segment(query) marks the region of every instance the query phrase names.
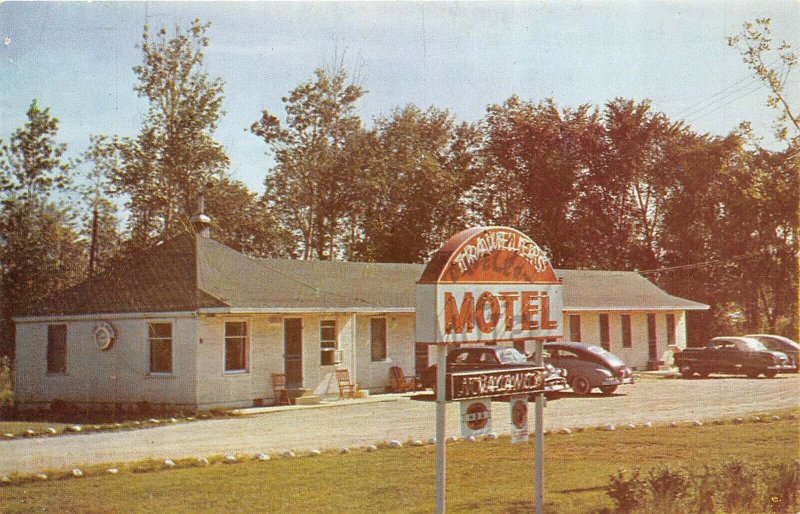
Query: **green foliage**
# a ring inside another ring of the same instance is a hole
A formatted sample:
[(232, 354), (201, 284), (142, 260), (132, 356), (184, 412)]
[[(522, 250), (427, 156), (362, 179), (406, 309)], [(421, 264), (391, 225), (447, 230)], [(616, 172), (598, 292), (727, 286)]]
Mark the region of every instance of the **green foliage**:
[(222, 178), (230, 161), (223, 147), (212, 138), (221, 114), (224, 84), (220, 78), (211, 79), (204, 70), (205, 49), (209, 43), (206, 32), (210, 25), (195, 19), (185, 33), (178, 26), (171, 37), (163, 27), (154, 34), (145, 26), (141, 47), (144, 60), (132, 69), (139, 81), (134, 90), (148, 101), (148, 112), (139, 135), (134, 138), (115, 138), (111, 143), (119, 161), (110, 174), (116, 192), (127, 195), (132, 237), (137, 247), (187, 228), (189, 218), (195, 213), (196, 201), (201, 187), (208, 182)]
[(717, 513), (771, 512), (794, 512), (798, 506), (798, 486), (800, 482), (800, 463), (779, 463), (753, 464), (738, 460), (732, 460), (715, 465), (705, 465), (702, 473), (696, 474), (683, 469), (666, 466), (651, 470), (647, 479), (642, 478), (638, 470), (628, 475), (621, 470), (610, 478), (606, 491), (616, 505), (616, 513), (668, 514), (678, 512)]
[(333, 259), (341, 256), (341, 250), (337, 245), (337, 237), (349, 223), (352, 229), (353, 205), (361, 193), (359, 186), (368, 175), (368, 156), (363, 153), (361, 120), (355, 112), (355, 103), (366, 93), (360, 85), (348, 82), (348, 74), (342, 67), (329, 71), (316, 69), (314, 79), (297, 86), (283, 101), (287, 115), (285, 128), (279, 118), (265, 110), (259, 120), (252, 124), (250, 131), (264, 140), (274, 155), (277, 164), (266, 177), (264, 202), (284, 230), (294, 235), (298, 243), (289, 251), (305, 258)]
[[(771, 93), (767, 100), (767, 105), (782, 112), (776, 123), (776, 136), (780, 139), (789, 140), (789, 126), (793, 127), (795, 135), (791, 138), (796, 144), (800, 144), (800, 122), (796, 112), (790, 104), (787, 97), (786, 86), (791, 83), (789, 79), (790, 73), (798, 64), (798, 59), (790, 44), (783, 40), (775, 49), (772, 38), (769, 18), (760, 18), (752, 22), (748, 21), (743, 24), (743, 29), (739, 34), (727, 38), (728, 45), (738, 50), (744, 62), (754, 73), (759, 79), (767, 85)], [(776, 58), (773, 52), (778, 53)]]
[(0, 407), (12, 404), (14, 396), (13, 379), (13, 370), (11, 364), (11, 359), (7, 356), (0, 356)]
[(624, 470), (619, 470), (616, 475), (612, 476), (609, 484), (607, 488), (607, 493), (615, 502), (617, 506), (617, 511), (623, 514), (628, 514), (637, 511), (645, 506), (647, 498), (647, 484), (646, 480), (642, 478), (638, 469), (632, 472), (628, 477)]
[(67, 146), (57, 142), (58, 120), (50, 115), (48, 107), (42, 110), (34, 99), (27, 113), (27, 123), (13, 133), (8, 144), (0, 144), (0, 204), (0, 273), (2, 321), (0, 344), (0, 355), (13, 355), (14, 344), (11, 317), (13, 312), (25, 311), (44, 299), (57, 289), (74, 283), (81, 278), (79, 263), (82, 259), (83, 247), (76, 234), (73, 210), (52, 202), (50, 197), (53, 190), (62, 189), (70, 183), (69, 172), (74, 168), (73, 163), (62, 159)]
[(458, 126), (450, 113), (432, 107), (423, 111), (412, 104), (394, 111), (390, 117), (378, 119), (373, 133), (375, 147), (374, 162), (363, 185), (364, 193), (358, 201), (360, 234), (364, 235), (358, 246), (358, 257), (364, 260), (383, 262), (422, 262), (450, 236), (465, 228), (469, 219), (466, 203), (462, 201), (463, 193), (470, 188), (473, 180), (469, 173), (471, 163), (469, 155), (474, 145), (475, 131), (465, 124)]
[(50, 115), (49, 108), (41, 109), (34, 98), (26, 114), (27, 121), (24, 127), (18, 128), (12, 135), (8, 143), (0, 143), (0, 192), (4, 191), (14, 196), (20, 196), (26, 199), (47, 196), (55, 188), (63, 188), (69, 184), (68, 173), (73, 166), (71, 163), (62, 159), (66, 150), (66, 145), (57, 143), (55, 137), (58, 131), (59, 121)]

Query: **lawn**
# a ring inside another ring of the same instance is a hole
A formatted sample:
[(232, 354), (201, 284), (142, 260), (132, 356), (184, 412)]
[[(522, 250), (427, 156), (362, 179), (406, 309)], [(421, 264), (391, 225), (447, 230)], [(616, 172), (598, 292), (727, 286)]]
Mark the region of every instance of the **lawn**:
[[(431, 512), (435, 498), (434, 446), (396, 448), (382, 448), (373, 453), (360, 449), (343, 456), (333, 451), (318, 456), (274, 457), (266, 463), (254, 460), (233, 464), (213, 463), (204, 467), (180, 467), (189, 463), (178, 463), (177, 469), (141, 472), (144, 468), (160, 467), (160, 463), (118, 465), (121, 473), (111, 476), (103, 471), (111, 465), (87, 471), (87, 477), (42, 481), (30, 481), (0, 488), (0, 512), (64, 511), (68, 512)], [(792, 462), (800, 453), (800, 422), (783, 418), (778, 421), (715, 425), (619, 429), (608, 432), (594, 429), (568, 434), (549, 434), (545, 440), (546, 465), (545, 502), (547, 513), (583, 513), (614, 506), (604, 490), (611, 475), (621, 468), (646, 470), (668, 463), (693, 469), (735, 458), (751, 463)], [(513, 446), (507, 436), (491, 441), (448, 443), (447, 503), (449, 512), (530, 512), (533, 508), (533, 442)]]

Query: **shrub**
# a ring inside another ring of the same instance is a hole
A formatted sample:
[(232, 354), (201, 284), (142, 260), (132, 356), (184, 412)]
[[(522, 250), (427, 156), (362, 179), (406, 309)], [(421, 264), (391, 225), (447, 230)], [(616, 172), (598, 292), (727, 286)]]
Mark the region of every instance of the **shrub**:
[(7, 355), (0, 357), (0, 408), (12, 405), (14, 396), (13, 389), (13, 372), (10, 359)]
[(606, 490), (616, 505), (618, 513), (664, 514), (677, 512), (716, 513), (771, 512), (796, 512), (800, 502), (800, 461), (789, 464), (771, 464), (760, 466), (749, 465), (740, 461), (730, 461), (716, 466), (704, 466), (702, 473), (692, 474), (685, 470), (672, 468), (668, 466), (651, 470), (647, 479), (642, 479), (638, 469), (628, 478), (623, 470), (611, 477)]
[(645, 505), (648, 491), (647, 482), (640, 477), (640, 472), (637, 468), (628, 479), (624, 470), (619, 470), (616, 475), (612, 476), (608, 487), (607, 492), (617, 506), (617, 512), (624, 514), (628, 514), (637, 511)]
[(669, 466), (656, 470), (650, 470), (647, 482), (650, 489), (651, 503), (651, 511), (665, 513), (684, 512), (689, 494), (690, 478), (687, 472), (681, 469), (675, 469)]

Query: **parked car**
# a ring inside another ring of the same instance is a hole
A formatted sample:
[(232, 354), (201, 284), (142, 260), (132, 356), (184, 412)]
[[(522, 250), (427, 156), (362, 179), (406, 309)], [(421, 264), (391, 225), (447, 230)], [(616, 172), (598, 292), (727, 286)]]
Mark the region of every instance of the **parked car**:
[(789, 363), (789, 359), (785, 353), (770, 350), (757, 340), (749, 337), (717, 337), (710, 340), (704, 348), (687, 348), (675, 354), (675, 362), (684, 378), (691, 378), (696, 373), (705, 378), (711, 373), (744, 374), (750, 378), (756, 378), (761, 374), (773, 379), (779, 372), (793, 372), (796, 368)]
[(753, 338), (765, 345), (768, 349), (786, 354), (790, 361), (790, 364), (795, 367), (795, 372), (800, 374), (800, 344), (788, 338), (779, 335), (763, 334), (745, 335), (745, 337)]
[[(466, 346), (449, 351), (447, 358), (447, 373), (466, 371), (501, 369), (505, 367), (535, 367), (524, 354), (514, 348), (499, 346)], [(545, 392), (554, 392), (568, 388), (567, 382), (565, 378), (566, 372), (551, 365), (545, 365)], [(437, 365), (432, 365), (421, 373), (421, 381), (422, 387), (435, 389), (437, 378)]]
[(585, 343), (571, 342), (553, 342), (544, 344), (545, 354), (545, 362), (567, 371), (567, 380), (573, 391), (580, 395), (589, 394), (593, 388), (597, 387), (605, 395), (609, 395), (615, 392), (620, 385), (634, 383), (633, 374), (621, 359), (599, 346)]

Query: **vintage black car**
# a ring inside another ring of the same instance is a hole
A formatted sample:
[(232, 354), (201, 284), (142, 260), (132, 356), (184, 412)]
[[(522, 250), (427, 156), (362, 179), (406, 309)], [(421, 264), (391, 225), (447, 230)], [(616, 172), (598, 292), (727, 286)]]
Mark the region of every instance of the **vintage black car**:
[[(451, 350), (447, 357), (447, 372), (473, 371), (497, 369), (508, 367), (534, 367), (533, 363), (529, 361), (525, 355), (514, 348), (498, 346), (467, 346)], [(565, 372), (550, 365), (545, 365), (545, 392), (552, 392), (564, 390), (568, 387), (565, 377)], [(432, 365), (421, 374), (421, 383), (423, 387), (435, 389), (437, 365)]]
[(790, 364), (786, 354), (770, 350), (757, 340), (749, 337), (719, 337), (711, 339), (704, 348), (687, 348), (675, 354), (675, 362), (684, 378), (692, 378), (696, 373), (703, 377), (708, 377), (711, 373), (744, 374), (750, 378), (756, 378), (761, 374), (773, 379), (779, 372), (794, 372), (796, 368)]
[(621, 359), (599, 346), (585, 343), (573, 342), (553, 342), (544, 344), (545, 354), (545, 362), (567, 371), (567, 379), (573, 391), (579, 395), (587, 395), (595, 388), (599, 388), (604, 395), (609, 395), (615, 392), (620, 385), (634, 383), (633, 374)]
[(769, 334), (754, 334), (745, 336), (759, 341), (770, 350), (781, 352), (787, 355), (791, 365), (795, 367), (795, 372), (800, 374), (800, 344), (788, 338), (782, 336)]

